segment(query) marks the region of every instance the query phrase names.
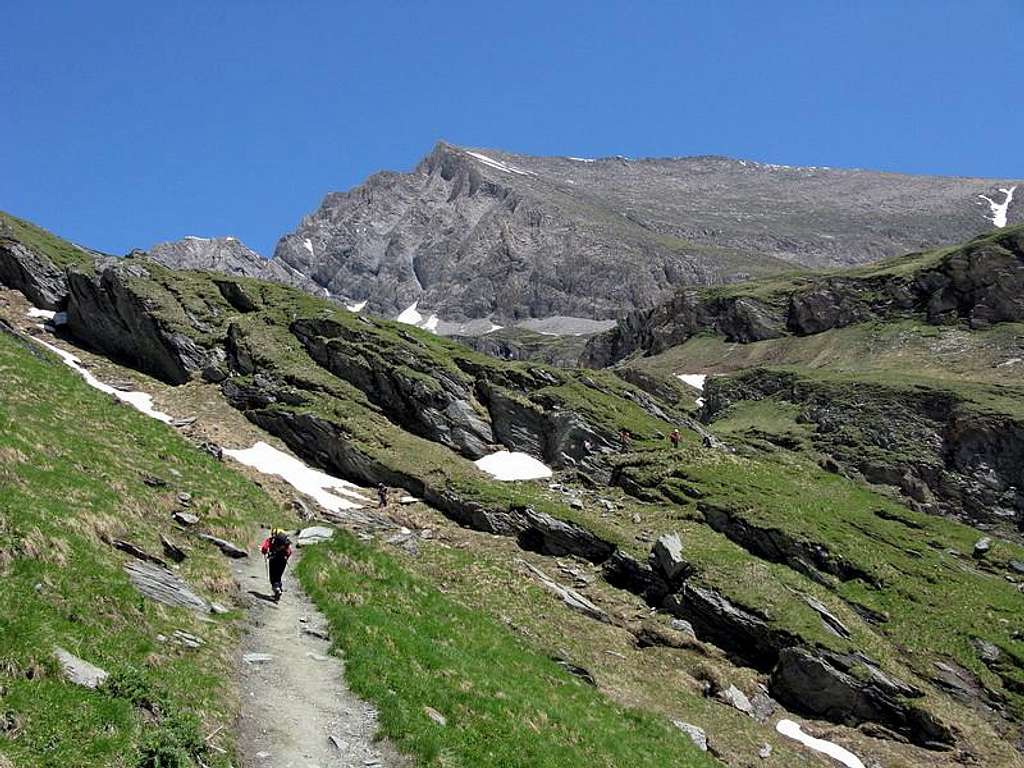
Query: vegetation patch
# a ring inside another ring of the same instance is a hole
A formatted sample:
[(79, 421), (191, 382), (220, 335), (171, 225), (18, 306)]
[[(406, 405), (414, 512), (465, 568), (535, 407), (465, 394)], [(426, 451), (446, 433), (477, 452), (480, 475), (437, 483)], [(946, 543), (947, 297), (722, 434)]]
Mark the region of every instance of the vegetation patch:
[[(226, 561), (215, 549), (192, 542), (170, 524), (177, 491), (192, 494), (192, 508), (211, 532), (245, 542), (260, 519), (271, 519), (277, 507), (247, 480), (185, 443), (173, 430), (97, 393), (56, 359), (25, 342), (0, 333), (0, 573), (3, 579), (5, 606), (0, 619), (0, 713), (17, 727), (0, 734), (0, 751), (19, 768), (74, 768), (83, 767), (173, 768), (195, 765), (198, 756), (210, 767), (231, 765), (229, 730), (207, 743), (205, 737), (234, 717), (230, 685), (236, 628), (230, 615), (206, 624), (191, 612), (150, 602), (132, 587), (122, 569), (125, 557), (103, 540), (125, 539), (159, 556), (161, 533), (187, 546), (189, 556), (178, 573), (208, 598), (225, 600), (232, 581)], [(53, 654), (57, 644), (111, 674), (105, 686), (94, 691), (65, 682)], [(174, 641), (177, 629), (199, 637), (204, 645), (194, 650)], [(144, 477), (162, 478), (167, 487), (150, 487)]]
[(300, 580), (330, 622), (337, 647), (346, 657), (346, 674), (354, 691), (378, 705), (383, 732), (404, 750), (416, 755), (423, 765), (458, 765), (544, 768), (571, 765), (606, 766), (709, 766), (715, 764), (665, 719), (614, 704), (547, 658), (533, 651), (490, 616), (465, 608), (402, 569), (395, 561), (345, 535), (310, 550), (299, 565)]

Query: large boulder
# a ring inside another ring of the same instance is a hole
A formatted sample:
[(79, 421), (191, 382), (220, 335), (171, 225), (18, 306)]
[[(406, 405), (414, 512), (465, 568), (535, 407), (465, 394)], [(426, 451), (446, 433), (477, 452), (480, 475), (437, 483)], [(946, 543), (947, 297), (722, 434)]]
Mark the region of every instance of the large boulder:
[(652, 550), (652, 560), (669, 583), (676, 582), (686, 575), (690, 567), (683, 555), (683, 545), (679, 534), (665, 534), (658, 538)]

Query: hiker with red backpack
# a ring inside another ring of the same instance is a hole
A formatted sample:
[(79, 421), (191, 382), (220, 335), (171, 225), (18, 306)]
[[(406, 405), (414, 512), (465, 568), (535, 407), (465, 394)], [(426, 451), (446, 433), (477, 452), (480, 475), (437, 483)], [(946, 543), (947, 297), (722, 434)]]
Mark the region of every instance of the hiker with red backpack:
[(279, 600), (283, 592), (282, 581), (284, 572), (292, 553), (291, 541), (285, 531), (275, 527), (261, 545), (260, 550), (267, 560), (269, 578), (275, 602)]

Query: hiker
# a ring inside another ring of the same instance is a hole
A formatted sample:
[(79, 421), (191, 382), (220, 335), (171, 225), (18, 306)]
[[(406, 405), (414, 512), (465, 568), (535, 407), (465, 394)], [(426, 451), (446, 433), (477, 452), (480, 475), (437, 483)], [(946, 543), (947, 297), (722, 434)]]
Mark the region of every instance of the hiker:
[(622, 428), (619, 435), (621, 448), (623, 450), (628, 450), (631, 446), (632, 440), (632, 436), (628, 429)]
[(283, 592), (282, 581), (283, 575), (289, 559), (292, 554), (291, 542), (285, 531), (275, 527), (266, 539), (262, 542), (260, 550), (267, 560), (269, 578), (275, 602), (279, 600)]
[(672, 445), (673, 449), (678, 449), (680, 441), (680, 434), (677, 428), (674, 428), (670, 434), (669, 439)]
[(383, 510), (387, 507), (388, 501), (388, 489), (381, 481), (378, 485), (377, 489), (379, 504), (379, 509)]

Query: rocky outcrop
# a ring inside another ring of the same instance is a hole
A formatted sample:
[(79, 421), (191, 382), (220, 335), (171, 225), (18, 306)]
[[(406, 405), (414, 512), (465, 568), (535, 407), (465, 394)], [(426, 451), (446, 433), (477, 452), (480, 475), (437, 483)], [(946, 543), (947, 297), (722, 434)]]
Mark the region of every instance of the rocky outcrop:
[(144, 253), (145, 257), (172, 269), (197, 270), (222, 273), (228, 275), (255, 278), (291, 286), (319, 296), (328, 296), (327, 291), (313, 282), (310, 278), (283, 262), (264, 258), (233, 237), (223, 237), (207, 238), (188, 236), (180, 240), (156, 244)]
[(914, 255), (904, 259), (913, 265), (908, 269), (899, 261), (878, 268), (836, 276), (818, 277), (812, 275), (780, 283), (751, 284), (727, 289), (683, 290), (656, 308), (632, 311), (613, 330), (590, 339), (581, 362), (592, 367), (607, 366), (635, 354), (656, 354), (706, 331), (742, 344), (791, 334), (810, 335), (860, 322), (914, 316), (933, 324), (964, 322), (972, 328), (983, 328), (997, 322), (1024, 320), (1024, 227), (1018, 226), (997, 234), (978, 238), (951, 252), (936, 254), (932, 259)]
[(476, 335), (450, 335), (449, 338), (479, 352), (501, 360), (534, 362), (564, 368), (571, 368), (576, 366), (589, 338), (597, 332), (582, 334), (573, 333), (558, 335), (548, 335), (514, 327)]
[(44, 256), (40, 255), (16, 240), (0, 237), (0, 283), (23, 293), (35, 306), (49, 310), (61, 310), (67, 295), (67, 287), (63, 272)]
[(830, 585), (826, 575), (835, 577), (842, 581), (858, 579), (869, 585), (875, 584), (876, 580), (872, 575), (841, 557), (837, 556), (821, 543), (797, 539), (782, 530), (754, 524), (745, 518), (742, 512), (722, 505), (702, 501), (697, 504), (709, 526), (756, 556), (772, 562), (782, 563), (817, 582)]
[(691, 623), (699, 639), (715, 644), (743, 663), (766, 671), (771, 669), (778, 660), (780, 651), (786, 647), (799, 644), (798, 638), (786, 632), (773, 628), (765, 617), (748, 608), (737, 605), (714, 589), (696, 584), (685, 583), (679, 591), (668, 596), (663, 603), (663, 608), (671, 614)]
[[(661, 158), (657, 159), (533, 157), (492, 150), (473, 150), (440, 143), (410, 173), (380, 172), (349, 192), (331, 194), (276, 246), (275, 257), (334, 293), (354, 301), (367, 301), (370, 312), (393, 316), (416, 301), (446, 319), (494, 318), (498, 322), (552, 315), (610, 318), (655, 304), (676, 286), (729, 282), (796, 264), (818, 267), (863, 263), (921, 248), (960, 241), (992, 228), (976, 196), (1013, 183), (978, 179), (903, 176), (821, 168), (789, 168), (719, 157)], [(757, 309), (740, 306), (735, 323), (762, 326)], [(1015, 201), (1008, 212), (1011, 224), (1024, 220)]]
[(144, 263), (111, 260), (101, 265), (95, 274), (73, 269), (67, 274), (69, 291), (67, 330), (75, 337), (95, 349), (173, 384), (180, 384), (189, 380), (193, 374), (218, 359), (217, 353), (202, 347), (185, 331), (169, 327), (158, 317), (144, 294), (132, 287), (132, 279), (148, 279), (149, 274)]
[(612, 436), (590, 424), (577, 413), (556, 408), (546, 408), (541, 404), (528, 398), (524, 392), (517, 392), (483, 380), (478, 385), (479, 398), (487, 407), (496, 439), (511, 450), (526, 452), (539, 457), (550, 465), (561, 467), (569, 463), (602, 478), (607, 477), (608, 472), (597, 449), (611, 444)]
[(352, 334), (341, 324), (324, 320), (301, 320), (292, 324), (291, 330), (310, 356), (322, 367), (361, 390), (393, 420), (415, 433), (446, 445), (471, 458), (478, 458), (486, 454), (494, 438), (487, 414), (476, 402), (473, 392), (473, 382), (456, 371), (448, 371), (427, 361), (420, 361), (407, 354), (403, 360), (387, 359), (386, 351), (361, 345), (358, 334)]
[(770, 691), (776, 699), (800, 712), (853, 726), (866, 722), (879, 723), (901, 734), (920, 746), (935, 749), (948, 749), (956, 741), (950, 729), (929, 712), (909, 701), (922, 697), (921, 691), (885, 674), (867, 659), (799, 648), (787, 648), (781, 652), (778, 663), (771, 674)]
[(731, 341), (746, 343), (781, 337), (786, 333), (785, 312), (777, 306), (753, 297), (719, 297), (710, 292), (686, 289), (652, 309), (634, 311), (625, 316), (615, 329), (594, 337), (588, 342), (581, 360), (582, 364), (594, 367), (604, 367), (638, 352), (654, 354), (681, 343), (698, 333), (709, 331), (720, 335)]
[[(906, 498), (908, 503), (924, 511), (959, 517), (975, 524), (1011, 526), (1024, 524), (1024, 423), (1014, 417), (985, 411), (960, 397), (954, 389), (910, 388), (852, 380), (828, 381), (777, 370), (755, 369), (740, 374), (710, 378), (705, 388), (704, 420), (711, 422), (724, 415), (731, 405), (744, 401), (772, 398), (800, 406), (799, 421), (814, 425), (813, 444), (847, 472), (859, 474), (871, 482), (895, 486)], [(780, 559), (770, 536), (747, 536), (769, 559)], [(720, 510), (707, 509), (708, 521), (724, 530), (728, 523)], [(832, 573), (828, 565), (810, 561), (815, 567)]]

